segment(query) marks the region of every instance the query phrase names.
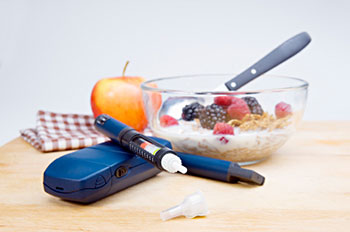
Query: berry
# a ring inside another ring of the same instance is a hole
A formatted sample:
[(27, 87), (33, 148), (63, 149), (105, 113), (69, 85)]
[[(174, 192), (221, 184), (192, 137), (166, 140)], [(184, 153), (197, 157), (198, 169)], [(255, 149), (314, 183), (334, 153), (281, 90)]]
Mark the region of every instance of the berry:
[(219, 96), (214, 98), (214, 103), (220, 106), (227, 107), (231, 104), (231, 96)]
[(263, 110), (260, 104), (259, 103), (256, 98), (252, 97), (243, 97), (242, 99), (246, 102), (249, 108), (251, 113), (254, 114), (262, 115), (264, 111)]
[(242, 120), (243, 118), (246, 114), (250, 114), (250, 110), (246, 102), (242, 99), (236, 97), (232, 97), (231, 100), (231, 104), (228, 108), (227, 111), (231, 118), (234, 119)]
[(227, 117), (226, 114), (227, 114), (225, 110), (220, 106), (213, 103), (213, 104), (206, 106), (200, 113), (199, 117), (200, 123), (203, 128), (212, 129), (213, 129), (216, 123), (219, 122), (225, 122)]
[(219, 140), (222, 144), (227, 144), (229, 141), (226, 137), (222, 136)]
[(232, 126), (226, 123), (221, 122), (217, 122), (219, 123), (216, 123), (213, 130), (213, 134), (227, 134), (234, 135), (234, 130)]
[(166, 115), (164, 115), (160, 117), (160, 125), (163, 127), (167, 127), (175, 125), (178, 125), (178, 121), (174, 118), (172, 116)]
[(275, 112), (276, 118), (282, 118), (287, 116), (288, 115), (292, 114), (292, 109), (291, 105), (284, 102), (282, 102), (278, 103), (275, 107)]
[(190, 104), (191, 105), (186, 105), (182, 110), (182, 119), (184, 119), (186, 121), (192, 121), (194, 119), (199, 117), (199, 115), (200, 111), (205, 107), (203, 106), (197, 102), (194, 103)]

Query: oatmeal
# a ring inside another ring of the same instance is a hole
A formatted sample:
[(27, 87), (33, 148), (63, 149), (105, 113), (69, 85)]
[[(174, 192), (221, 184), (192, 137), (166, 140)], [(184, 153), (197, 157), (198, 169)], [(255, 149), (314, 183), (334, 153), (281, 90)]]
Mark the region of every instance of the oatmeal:
[(198, 127), (198, 123), (192, 122), (180, 121), (179, 125), (173, 126), (166, 128), (154, 128), (153, 132), (156, 136), (164, 138), (172, 142), (174, 150), (181, 152), (200, 155), (237, 162), (244, 162), (260, 160), (265, 158), (275, 151), (286, 142), (293, 131), (291, 128), (275, 129), (271, 131), (269, 129), (249, 130), (245, 131), (240, 129), (239, 127), (235, 127), (235, 135), (213, 135), (211, 130)]
[(160, 123), (153, 123), (152, 130), (155, 135), (166, 139), (172, 142), (174, 150), (181, 152), (206, 156), (237, 162), (249, 162), (261, 160), (269, 156), (285, 143), (293, 132), (292, 121), (293, 114), (289, 104), (282, 102), (276, 105), (275, 115), (264, 112), (264, 110), (255, 98), (251, 97), (240, 98), (228, 96), (214, 98), (214, 103), (204, 106), (196, 102), (185, 106), (182, 110), (182, 115), (180, 121), (169, 115), (164, 115), (160, 117)]

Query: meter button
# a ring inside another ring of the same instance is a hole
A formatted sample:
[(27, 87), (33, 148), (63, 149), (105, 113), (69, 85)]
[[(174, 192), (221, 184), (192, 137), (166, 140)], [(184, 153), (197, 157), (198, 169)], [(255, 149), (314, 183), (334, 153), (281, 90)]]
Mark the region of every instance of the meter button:
[(122, 166), (118, 168), (115, 172), (115, 176), (118, 178), (125, 176), (127, 174), (128, 170), (126, 167)]

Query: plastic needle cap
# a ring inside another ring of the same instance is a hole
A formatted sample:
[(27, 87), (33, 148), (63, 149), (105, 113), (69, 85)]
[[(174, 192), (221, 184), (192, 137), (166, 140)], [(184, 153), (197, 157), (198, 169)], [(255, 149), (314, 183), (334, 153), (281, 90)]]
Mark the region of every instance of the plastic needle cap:
[(184, 174), (187, 172), (187, 168), (182, 165), (182, 162), (180, 158), (172, 153), (166, 153), (162, 158), (161, 162), (161, 166), (167, 171), (171, 173), (182, 172), (180, 173)]
[(181, 204), (175, 206), (161, 212), (160, 214), (160, 218), (164, 221), (168, 220), (175, 217), (181, 216), (185, 216), (188, 218), (193, 218), (197, 216), (205, 216), (209, 213), (205, 199), (202, 192), (201, 191), (197, 191), (197, 192), (187, 196)]

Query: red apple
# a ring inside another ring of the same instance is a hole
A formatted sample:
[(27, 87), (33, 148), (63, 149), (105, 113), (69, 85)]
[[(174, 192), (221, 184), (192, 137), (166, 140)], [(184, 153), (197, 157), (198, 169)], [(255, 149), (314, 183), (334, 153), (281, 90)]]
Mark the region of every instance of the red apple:
[[(146, 128), (148, 123), (145, 112), (140, 84), (146, 80), (141, 77), (124, 76), (124, 74), (128, 61), (124, 68), (123, 75), (120, 77), (105, 78), (98, 81), (93, 88), (91, 96), (91, 105), (94, 116), (96, 117), (101, 114), (107, 114), (116, 119), (128, 125), (141, 132)], [(159, 107), (161, 101), (158, 95), (152, 95), (151, 98), (153, 107)]]

